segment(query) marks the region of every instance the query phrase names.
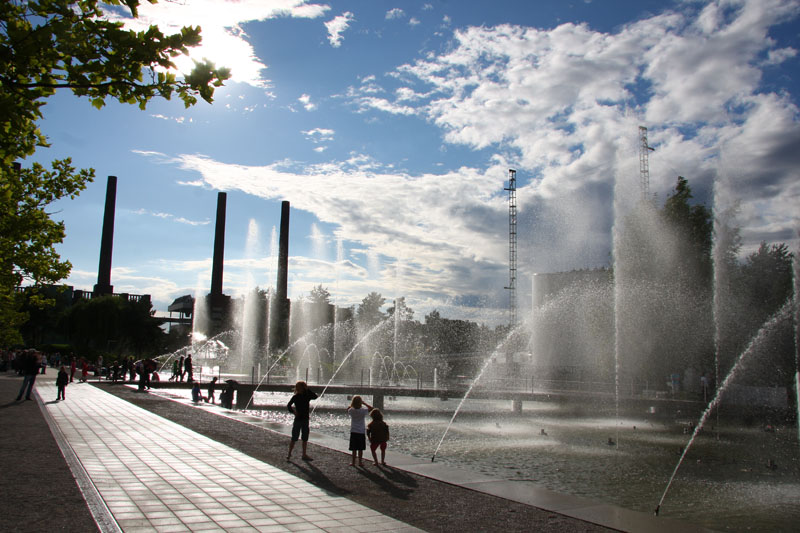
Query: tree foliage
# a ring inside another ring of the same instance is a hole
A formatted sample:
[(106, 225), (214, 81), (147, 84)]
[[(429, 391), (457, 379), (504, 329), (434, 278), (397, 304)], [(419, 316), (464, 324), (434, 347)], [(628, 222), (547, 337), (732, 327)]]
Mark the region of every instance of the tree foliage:
[(310, 293), (309, 298), (309, 302), (314, 305), (325, 305), (330, 304), (330, 292), (320, 284), (320, 285), (313, 287)]
[(149, 300), (130, 301), (118, 296), (107, 295), (79, 302), (68, 309), (62, 319), (62, 326), (70, 343), (81, 352), (90, 355), (109, 352), (125, 356), (151, 356), (162, 352), (166, 339), (166, 335), (159, 325), (159, 321), (152, 316), (153, 311)]
[[(0, 344), (20, 344), (19, 326), (27, 320), (28, 314), (20, 310), (22, 299), (16, 290), (24, 283), (36, 285), (52, 284), (67, 276), (71, 268), (69, 261), (62, 261), (55, 250), (55, 245), (61, 242), (65, 235), (65, 227), (63, 222), (51, 219), (46, 207), (54, 201), (63, 198), (75, 198), (91, 179), (91, 172), (84, 170), (76, 172), (67, 159), (52, 163), (52, 170), (47, 170), (36, 162), (30, 169), (20, 168), (0, 182)], [(49, 299), (30, 293), (27, 298), (27, 304), (49, 304)]]
[(143, 108), (154, 97), (170, 98), (176, 96), (188, 107), (201, 99), (211, 103), (214, 92), (230, 75), (228, 69), (218, 68), (208, 61), (196, 62), (194, 70), (180, 78), (175, 74), (173, 60), (201, 42), (200, 27), (185, 27), (175, 35), (165, 35), (154, 25), (143, 31), (125, 30), (122, 23), (108, 18), (103, 9), (128, 9), (135, 18), (141, 0), (108, 0), (102, 4), (97, 0), (8, 0), (0, 3), (0, 269), (0, 344), (20, 342), (18, 327), (25, 319), (16, 290), (25, 281), (35, 284), (53, 283), (68, 276), (71, 266), (68, 261), (62, 261), (54, 247), (62, 241), (66, 232), (63, 223), (52, 220), (45, 208), (56, 199), (76, 197), (94, 177), (94, 169), (75, 171), (69, 159), (53, 161), (51, 171), (36, 163), (28, 169), (16, 168), (15, 162), (33, 155), (38, 147), (47, 147), (48, 143), (38, 124), (48, 98), (59, 89), (68, 89), (78, 96), (88, 97), (94, 107), (101, 108), (109, 98)]
[(356, 320), (363, 327), (373, 327), (385, 319), (385, 314), (381, 311), (381, 307), (385, 304), (386, 299), (376, 292), (372, 292), (362, 300), (357, 309)]
[(711, 256), (713, 239), (713, 215), (710, 209), (703, 205), (689, 203), (692, 197), (691, 189), (686, 178), (679, 176), (673, 193), (665, 202), (661, 215), (667, 226), (676, 237), (673, 241), (675, 245), (674, 253), (682, 259), (678, 275), (683, 278), (682, 281), (701, 285), (707, 285), (711, 278), (712, 264)]
[(409, 321), (413, 320), (414, 310), (407, 306), (404, 295), (395, 300), (395, 304), (387, 309), (387, 315), (391, 317), (396, 317), (403, 321)]
[(78, 96), (87, 96), (94, 107), (101, 108), (109, 97), (124, 103), (137, 104), (143, 109), (152, 98), (158, 96), (169, 99), (176, 94), (187, 107), (196, 103), (198, 96), (208, 102), (212, 101), (215, 87), (219, 87), (231, 75), (227, 69), (218, 69), (209, 61), (196, 62), (194, 70), (180, 79), (174, 72), (173, 58), (189, 53), (189, 48), (200, 45), (200, 27), (184, 27), (178, 34), (166, 35), (154, 25), (140, 32), (124, 29), (122, 22), (110, 20), (101, 6), (127, 6), (135, 17), (140, 0), (108, 0), (102, 4), (97, 0), (12, 0), (0, 3), (0, 120), (0, 163), (5, 168), (16, 159), (32, 155), (38, 146), (46, 146), (47, 142), (37, 124), (46, 101), (57, 89), (66, 88)]

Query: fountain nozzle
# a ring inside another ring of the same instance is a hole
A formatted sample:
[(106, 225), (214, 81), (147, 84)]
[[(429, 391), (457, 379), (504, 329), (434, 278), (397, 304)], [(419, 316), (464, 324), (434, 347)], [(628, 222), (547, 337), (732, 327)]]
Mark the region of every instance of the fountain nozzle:
[(659, 516), (660, 506), (660, 504), (659, 504), (654, 511), (654, 515), (657, 516)]

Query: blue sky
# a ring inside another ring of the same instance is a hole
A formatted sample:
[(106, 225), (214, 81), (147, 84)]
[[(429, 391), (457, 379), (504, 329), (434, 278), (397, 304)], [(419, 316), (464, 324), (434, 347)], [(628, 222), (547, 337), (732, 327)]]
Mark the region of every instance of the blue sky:
[(102, 111), (64, 91), (49, 100), (41, 127), (53, 145), (34, 156), (40, 163), (71, 155), (75, 166), (96, 168), (97, 179), (77, 199), (53, 205), (54, 217), (66, 221), (68, 237), (58, 251), (74, 265), (67, 283), (88, 290), (96, 283), (106, 175), (118, 176), (112, 280), (116, 292), (149, 293), (160, 312), (178, 295), (208, 293), (217, 191), (228, 192), (224, 291), (236, 297), (253, 286), (274, 286), (277, 255), (274, 243), (282, 199), (292, 202), (289, 293), (295, 300), (322, 283), (339, 305), (356, 305), (373, 290), (390, 299), (403, 295), (420, 320), (434, 308), (446, 316), (495, 323), (506, 320), (508, 272), (508, 168), (517, 169), (519, 218), (519, 301), (526, 307), (531, 273), (609, 266), (616, 197), (618, 207), (639, 194), (638, 125), (649, 128), (651, 192), (663, 201), (680, 175), (687, 177), (698, 201), (722, 207), (738, 202), (745, 254), (761, 242), (788, 242), (796, 251), (800, 224), (800, 121), (798, 116), (800, 27), (800, 2), (788, 0), (651, 1), (364, 1), (311, 3), (298, 0), (191, 0), (141, 6), (140, 19), (126, 24), (154, 23), (172, 33), (182, 25), (202, 25), (204, 43), (192, 54), (232, 68), (232, 78), (216, 94), (214, 104), (184, 109), (179, 101), (154, 101), (145, 109), (110, 102)]

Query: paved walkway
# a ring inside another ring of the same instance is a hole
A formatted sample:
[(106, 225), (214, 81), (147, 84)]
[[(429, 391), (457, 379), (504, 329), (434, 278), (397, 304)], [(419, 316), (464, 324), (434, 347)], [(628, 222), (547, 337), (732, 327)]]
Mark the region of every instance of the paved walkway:
[(56, 402), (55, 376), (38, 376), (35, 389), (42, 400), (52, 429), (102, 531), (142, 532), (147, 531), (169, 532), (222, 530), (229, 531), (329, 531), (410, 532), (419, 530), (341, 496), (334, 495), (292, 475), (151, 413), (92, 386), (71, 384), (67, 388), (65, 401)]

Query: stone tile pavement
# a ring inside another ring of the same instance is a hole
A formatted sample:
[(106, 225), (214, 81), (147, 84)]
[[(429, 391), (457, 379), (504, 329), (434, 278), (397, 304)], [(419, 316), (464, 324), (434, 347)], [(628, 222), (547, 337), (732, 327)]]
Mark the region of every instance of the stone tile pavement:
[(326, 492), (310, 483), (140, 408), (92, 386), (74, 383), (67, 387), (66, 400), (57, 402), (54, 376), (39, 376), (35, 388), (43, 402), (48, 422), (83, 491), (90, 508), (101, 530), (130, 532), (245, 531), (411, 532), (420, 530), (343, 497)]

